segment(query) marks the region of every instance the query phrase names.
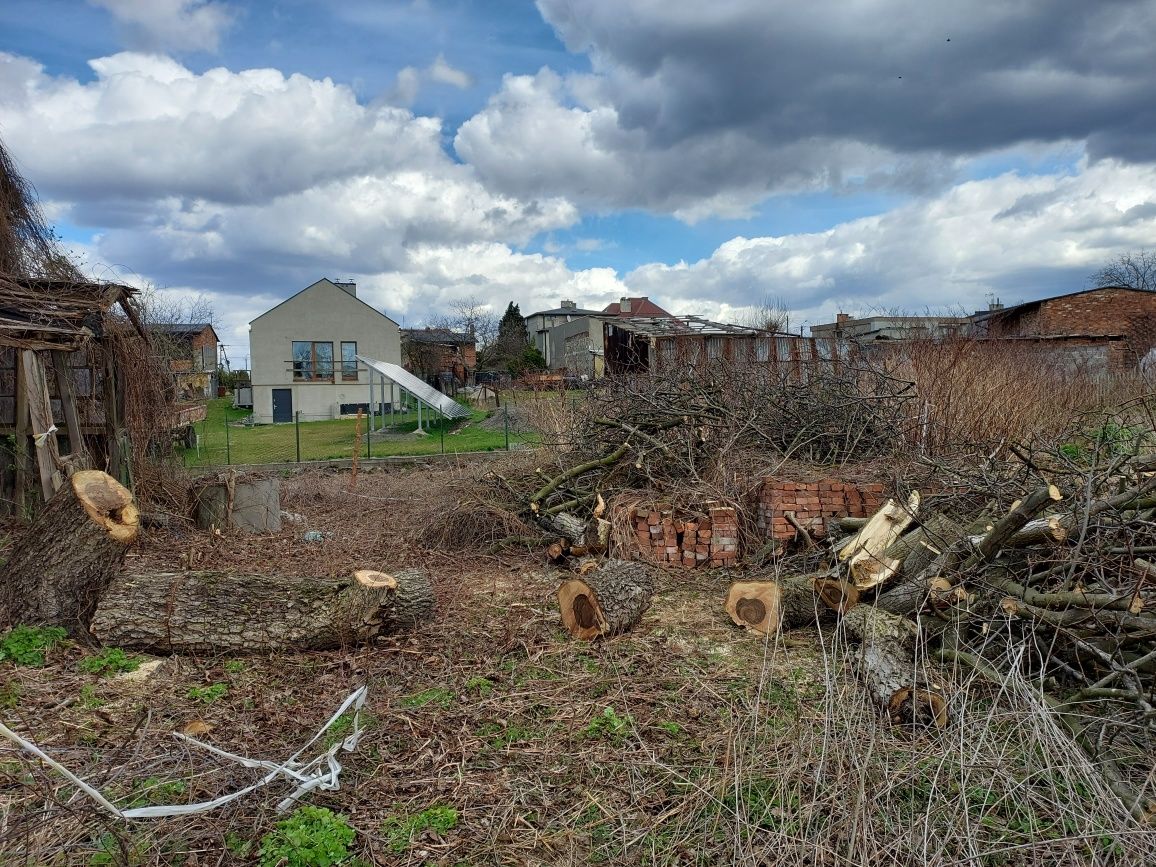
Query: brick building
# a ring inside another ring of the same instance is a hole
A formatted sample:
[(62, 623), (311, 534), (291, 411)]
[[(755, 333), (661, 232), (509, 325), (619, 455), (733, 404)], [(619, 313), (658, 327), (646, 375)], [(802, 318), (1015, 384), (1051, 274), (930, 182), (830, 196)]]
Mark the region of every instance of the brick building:
[(472, 384), (477, 363), (475, 338), (466, 333), (452, 331), (447, 329), (426, 327), (418, 329), (401, 329), (401, 339), (403, 366), (412, 373), (447, 393), (455, 393), (458, 386)]
[(979, 313), (973, 317), (976, 337), (1001, 340), (1020, 339), (1037, 343), (1072, 365), (1095, 367), (1113, 372), (1133, 371), (1156, 350), (1156, 292), (1120, 287), (1101, 287)]

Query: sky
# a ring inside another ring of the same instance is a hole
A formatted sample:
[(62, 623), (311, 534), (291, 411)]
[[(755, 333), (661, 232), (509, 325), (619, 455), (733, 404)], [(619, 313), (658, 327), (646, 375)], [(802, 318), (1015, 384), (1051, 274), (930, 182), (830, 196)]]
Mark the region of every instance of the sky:
[(462, 299), (478, 299), (499, 315), (512, 300), (527, 314), (569, 300), (597, 309), (624, 295), (646, 295), (672, 312), (738, 322), (766, 303), (790, 309), (794, 330), (832, 320), (836, 312), (970, 312), (998, 299), (1008, 304), (1086, 288), (1095, 270), (1125, 252), (1156, 247), (1156, 0), (710, 0), (3, 0), (0, 4), (0, 134), (62, 239), (94, 276), (158, 288), (164, 298), (207, 297), (234, 367), (246, 364), (249, 320), (321, 277), (357, 281), (360, 297), (408, 327), (434, 322)]

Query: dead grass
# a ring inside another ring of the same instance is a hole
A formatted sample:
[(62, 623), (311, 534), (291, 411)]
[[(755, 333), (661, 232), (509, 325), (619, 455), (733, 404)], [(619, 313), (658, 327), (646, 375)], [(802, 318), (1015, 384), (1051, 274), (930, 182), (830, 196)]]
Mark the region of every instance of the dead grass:
[[(308, 801), (344, 814), (357, 831), (356, 854), (367, 863), (390, 865), (610, 865), (1139, 864), (1156, 860), (1154, 835), (1140, 830), (1024, 685), (1012, 681), (1000, 688), (948, 672), (958, 713), (944, 732), (906, 732), (888, 727), (852, 675), (853, 655), (837, 635), (821, 642), (812, 630), (765, 642), (733, 629), (721, 611), (728, 576), (715, 572), (672, 572), (640, 626), (625, 636), (597, 646), (570, 641), (557, 623), (554, 574), (523, 560), (430, 557), (404, 542), (413, 528), (398, 515), (424, 516), (433, 491), (452, 488), (461, 470), (441, 469), (365, 477), (353, 509), (344, 476), (287, 478), (285, 508), (308, 515), (309, 525), (342, 533), (316, 550), (275, 537), (260, 555), (218, 542), (209, 556), (215, 568), (243, 562), (305, 575), (375, 558), (385, 565), (422, 563), (433, 571), (440, 617), (419, 632), (369, 648), (266, 658), (171, 658), (144, 685), (83, 674), (78, 647), (57, 648), (41, 670), (0, 663), (0, 690), (6, 719), (75, 771), (124, 802), (203, 800), (251, 782), (254, 774), (182, 746), (168, 733), (197, 719), (213, 727), (207, 739), (224, 749), (257, 758), (281, 759), (297, 749), (357, 684), (369, 684), (369, 732), (345, 764), (340, 791), (313, 793)], [(123, 823), (103, 816), (60, 779), (5, 744), (0, 753), (0, 864), (255, 864), (256, 842), (279, 818), (271, 808), (287, 791), (280, 783), (206, 816)], [(439, 804), (458, 811), (455, 828), (398, 840), (396, 829), (405, 819)]]

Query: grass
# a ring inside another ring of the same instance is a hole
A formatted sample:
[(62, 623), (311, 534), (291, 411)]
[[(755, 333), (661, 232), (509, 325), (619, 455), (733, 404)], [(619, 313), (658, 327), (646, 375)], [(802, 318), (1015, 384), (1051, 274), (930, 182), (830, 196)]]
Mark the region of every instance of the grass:
[[(198, 425), (199, 445), (196, 449), (177, 449), (186, 466), (295, 462), (298, 455), (298, 432), (300, 436), (300, 457), (302, 461), (352, 458), (356, 421), (352, 418), (325, 420), (303, 420), (298, 424), (243, 425), (251, 413), (233, 407), (229, 397), (209, 401), (204, 422)], [(487, 418), (487, 411), (475, 410), (467, 422), (435, 421), (424, 436), (416, 436), (417, 413), (392, 417), (384, 437), (375, 434), (371, 442), (366, 442), (367, 420), (363, 418), (360, 457), (377, 457), (494, 451), (506, 449), (505, 430), (484, 428), (477, 424)], [(528, 442), (526, 435), (510, 434), (511, 445)]]

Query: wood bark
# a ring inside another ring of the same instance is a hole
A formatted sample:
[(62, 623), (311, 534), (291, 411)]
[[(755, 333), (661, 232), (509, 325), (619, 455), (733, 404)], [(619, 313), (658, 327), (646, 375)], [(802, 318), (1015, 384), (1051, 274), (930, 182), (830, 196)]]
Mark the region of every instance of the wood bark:
[(250, 533), (272, 533), (281, 531), (280, 480), (275, 477), (264, 477), (225, 475), (199, 480), (192, 488), (195, 521), (198, 529), (229, 528)]
[(128, 547), (135, 541), (139, 527), (139, 515), (130, 491), (110, 476), (99, 470), (77, 471), (51, 499), (11, 552), (6, 568), (7, 576), (0, 586), (0, 619), (6, 625), (55, 625), (65, 628), (72, 637), (88, 640), (89, 625), (98, 600), (123, 563)]
[(920, 631), (912, 621), (868, 605), (858, 605), (842, 617), (841, 623), (849, 635), (861, 644), (854, 657), (858, 672), (875, 702), (885, 709), (893, 723), (945, 726), (948, 719), (948, 707), (940, 687), (930, 684), (920, 674), (915, 655)]
[(779, 590), (780, 625), (784, 630), (815, 623), (821, 615), (830, 612), (841, 614), (858, 604), (859, 592), (852, 584), (822, 575), (799, 575), (786, 577), (777, 582)]
[(434, 596), (428, 577), (421, 570), (403, 570), (388, 574), (371, 570), (359, 570), (346, 577), (298, 577), (226, 573), (205, 571), (122, 575), (113, 582), (100, 601), (91, 628), (101, 643), (157, 653), (209, 654), (214, 653), (250, 654), (281, 650), (327, 650), (370, 642), (376, 638), (409, 629), (433, 616)]
[(573, 637), (585, 640), (616, 635), (626, 631), (635, 625), (649, 606), (656, 586), (657, 570), (641, 562), (609, 560), (599, 568), (588, 572), (580, 578), (575, 578), (564, 581), (557, 592), (563, 625)]

